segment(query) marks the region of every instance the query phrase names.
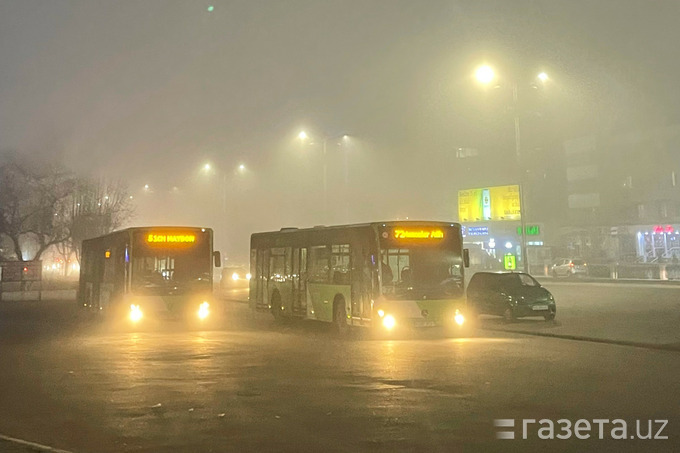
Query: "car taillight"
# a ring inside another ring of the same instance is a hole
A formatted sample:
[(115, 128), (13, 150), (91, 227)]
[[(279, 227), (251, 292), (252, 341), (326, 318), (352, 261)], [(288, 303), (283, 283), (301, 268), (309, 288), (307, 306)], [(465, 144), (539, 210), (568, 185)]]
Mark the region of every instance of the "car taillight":
[(568, 265), (573, 268), (575, 266), (573, 265), (575, 264), (571, 263)]

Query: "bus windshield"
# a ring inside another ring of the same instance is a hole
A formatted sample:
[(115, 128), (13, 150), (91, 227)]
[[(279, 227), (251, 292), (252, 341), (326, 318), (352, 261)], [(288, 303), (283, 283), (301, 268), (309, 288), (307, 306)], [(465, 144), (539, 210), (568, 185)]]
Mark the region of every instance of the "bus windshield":
[(415, 248), (393, 248), (381, 250), (383, 294), (387, 299), (420, 298), (446, 298), (462, 296), (463, 291), (462, 262), (460, 255), (453, 250), (413, 247)]
[(132, 288), (139, 290), (145, 290), (157, 293), (163, 293), (180, 289), (196, 289), (210, 286), (210, 261), (204, 257), (210, 253), (199, 248), (189, 253), (171, 254), (167, 251), (148, 252), (141, 255), (133, 256), (131, 262), (132, 276)]

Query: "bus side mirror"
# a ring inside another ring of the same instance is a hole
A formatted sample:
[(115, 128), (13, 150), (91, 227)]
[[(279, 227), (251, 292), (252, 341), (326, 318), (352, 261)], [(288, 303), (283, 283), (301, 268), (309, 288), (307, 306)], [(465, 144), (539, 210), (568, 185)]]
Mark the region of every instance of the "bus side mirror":
[(214, 262), (214, 266), (217, 267), (221, 267), (221, 255), (219, 251), (214, 251), (213, 254)]
[(464, 250), (463, 248), (463, 256), (464, 266), (469, 269), (470, 263), (469, 249), (465, 248)]

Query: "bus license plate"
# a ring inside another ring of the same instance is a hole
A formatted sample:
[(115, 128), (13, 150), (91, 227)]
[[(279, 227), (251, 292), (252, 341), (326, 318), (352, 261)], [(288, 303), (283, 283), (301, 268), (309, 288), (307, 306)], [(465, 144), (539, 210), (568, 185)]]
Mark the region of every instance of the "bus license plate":
[(548, 306), (546, 305), (535, 305), (531, 308), (535, 311), (537, 311), (548, 310)]
[(417, 320), (415, 322), (415, 326), (418, 327), (432, 327), (436, 326), (436, 322), (435, 321)]

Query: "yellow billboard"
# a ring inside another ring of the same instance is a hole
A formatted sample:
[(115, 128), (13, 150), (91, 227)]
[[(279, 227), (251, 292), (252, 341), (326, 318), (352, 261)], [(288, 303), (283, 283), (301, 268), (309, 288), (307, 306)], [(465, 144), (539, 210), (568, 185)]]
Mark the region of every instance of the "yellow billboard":
[(509, 185), (484, 188), (461, 190), (458, 193), (458, 210), (459, 222), (495, 221), (514, 220), (520, 220), (520, 194), (518, 185)]

